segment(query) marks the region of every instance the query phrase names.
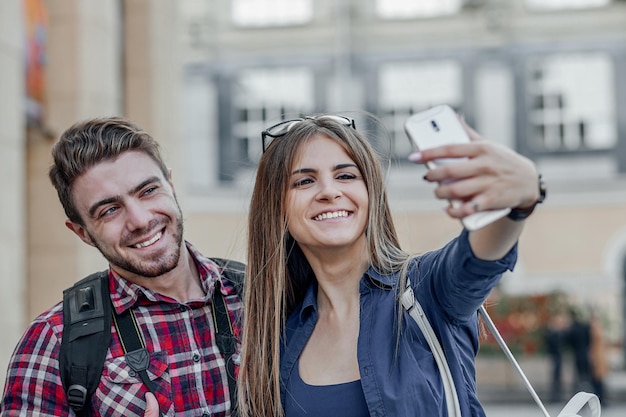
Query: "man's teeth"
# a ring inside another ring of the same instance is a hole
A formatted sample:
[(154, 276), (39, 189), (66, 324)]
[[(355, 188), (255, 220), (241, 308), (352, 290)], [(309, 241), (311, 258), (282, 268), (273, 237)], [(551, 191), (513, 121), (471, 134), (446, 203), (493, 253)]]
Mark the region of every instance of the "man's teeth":
[(148, 246), (154, 243), (159, 240), (162, 235), (162, 232), (158, 232), (153, 238), (149, 240), (135, 245), (136, 248), (143, 248)]
[(348, 212), (344, 210), (339, 211), (323, 213), (315, 217), (314, 220), (323, 220), (342, 217), (348, 217)]

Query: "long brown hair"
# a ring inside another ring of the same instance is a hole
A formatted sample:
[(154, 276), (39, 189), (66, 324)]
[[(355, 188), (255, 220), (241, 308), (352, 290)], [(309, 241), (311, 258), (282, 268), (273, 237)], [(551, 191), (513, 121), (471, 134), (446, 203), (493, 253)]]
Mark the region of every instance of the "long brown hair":
[(330, 118), (319, 116), (296, 123), (286, 135), (274, 139), (260, 159), (250, 205), (248, 224), (248, 260), (246, 281), (242, 363), (239, 375), (239, 412), (241, 417), (282, 416), (283, 412), (280, 396), (280, 346), (286, 319), (303, 297), (306, 290), (315, 277), (309, 264), (296, 242), (288, 233), (285, 204), (291, 168), (303, 143), (315, 135), (321, 134), (335, 141), (342, 146), (360, 170), (368, 191), (369, 213), (366, 231), (370, 257), (372, 265), (383, 273), (391, 273), (406, 269), (408, 255), (400, 249), (385, 190), (383, 170), (378, 155), (365, 137), (357, 131)]

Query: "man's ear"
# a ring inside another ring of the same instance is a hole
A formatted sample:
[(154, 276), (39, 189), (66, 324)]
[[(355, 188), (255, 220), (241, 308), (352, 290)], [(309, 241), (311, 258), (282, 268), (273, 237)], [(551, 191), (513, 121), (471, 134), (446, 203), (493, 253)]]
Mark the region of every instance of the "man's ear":
[(95, 246), (85, 228), (79, 224), (71, 221), (67, 218), (65, 222), (66, 227), (76, 234), (82, 241), (91, 246)]

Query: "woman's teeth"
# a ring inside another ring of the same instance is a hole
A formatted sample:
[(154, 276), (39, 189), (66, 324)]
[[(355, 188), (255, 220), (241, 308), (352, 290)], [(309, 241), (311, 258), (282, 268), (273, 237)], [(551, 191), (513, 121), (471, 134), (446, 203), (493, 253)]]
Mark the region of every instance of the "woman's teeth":
[(315, 217), (314, 220), (323, 220), (341, 217), (348, 217), (348, 212), (344, 210), (339, 211), (323, 213)]

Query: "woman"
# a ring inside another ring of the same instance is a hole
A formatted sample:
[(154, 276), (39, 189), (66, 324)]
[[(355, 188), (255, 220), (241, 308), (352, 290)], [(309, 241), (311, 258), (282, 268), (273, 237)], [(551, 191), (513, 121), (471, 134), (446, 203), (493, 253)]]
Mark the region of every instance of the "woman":
[[(404, 313), (398, 299), (408, 278), (443, 347), (456, 385), (463, 416), (484, 415), (475, 391), (474, 357), (478, 349), (477, 310), (503, 272), (513, 268), (516, 258), (516, 243), (525, 222), (505, 218), (474, 232), (464, 231), (444, 247), (420, 256), (410, 256), (400, 248), (386, 195), (380, 162), (371, 146), (348, 118), (327, 115), (283, 122), (263, 132), (263, 153), (258, 169), (249, 214), (249, 236), (242, 365), (239, 376), (239, 411), (242, 416), (402, 416), (406, 415), (437, 416), (447, 415), (442, 381), (435, 360), (416, 323)], [(431, 149), (410, 157), (420, 163), (439, 158), (468, 157), (469, 161), (430, 170), (424, 179), (439, 183), (435, 193), (438, 198), (464, 201), (461, 206), (447, 208), (450, 217), (461, 218), (478, 210), (513, 207), (516, 213), (529, 213), (539, 200), (538, 175), (531, 161), (506, 148), (483, 141), (468, 127), (473, 143)]]

